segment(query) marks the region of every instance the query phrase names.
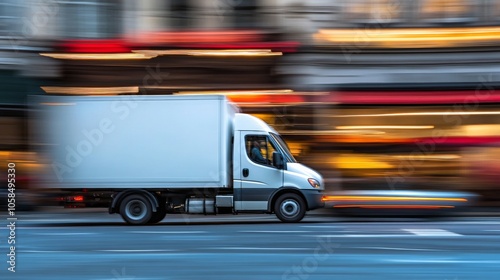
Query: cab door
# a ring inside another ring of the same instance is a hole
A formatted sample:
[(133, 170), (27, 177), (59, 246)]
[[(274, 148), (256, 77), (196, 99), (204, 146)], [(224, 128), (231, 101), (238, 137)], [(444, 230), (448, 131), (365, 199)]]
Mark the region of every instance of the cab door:
[(240, 131), (240, 174), (241, 182), (238, 194), (235, 198), (238, 210), (258, 210), (266, 211), (272, 194), (275, 190), (283, 185), (284, 174), (283, 170), (274, 167), (272, 159), (273, 152), (278, 151), (276, 145), (270, 137), (261, 131)]

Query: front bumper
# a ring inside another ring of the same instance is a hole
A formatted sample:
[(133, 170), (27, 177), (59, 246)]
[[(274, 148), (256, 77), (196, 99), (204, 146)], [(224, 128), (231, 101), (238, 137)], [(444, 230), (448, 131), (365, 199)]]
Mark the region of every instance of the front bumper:
[(318, 190), (303, 190), (301, 191), (305, 198), (308, 206), (307, 210), (311, 210), (315, 209), (322, 208), (324, 207), (324, 203), (322, 199), (324, 195), (322, 191)]

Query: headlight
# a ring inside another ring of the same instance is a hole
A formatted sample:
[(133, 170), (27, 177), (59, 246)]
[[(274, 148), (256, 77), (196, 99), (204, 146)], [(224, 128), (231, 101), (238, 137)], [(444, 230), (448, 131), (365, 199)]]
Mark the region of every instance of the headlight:
[(308, 181), (310, 185), (314, 188), (318, 188), (316, 189), (320, 188), (320, 184), (316, 179), (310, 178), (309, 177)]

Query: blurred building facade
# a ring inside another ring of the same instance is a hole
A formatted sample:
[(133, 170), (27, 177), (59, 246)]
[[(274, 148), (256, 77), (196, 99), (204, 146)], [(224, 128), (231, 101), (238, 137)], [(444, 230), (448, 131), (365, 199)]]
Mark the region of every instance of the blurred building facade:
[(498, 160), (500, 137), (500, 69), (497, 62), (500, 57), (500, 1), (492, 0), (339, 0), (335, 1), (257, 0), (143, 0), (67, 1), (37, 0), (23, 1), (7, 0), (0, 3), (0, 80), (4, 86), (0, 92), (1, 127), (6, 132), (0, 142), (1, 150), (25, 151), (28, 147), (26, 97), (31, 94), (172, 94), (215, 92), (227, 94), (247, 112), (257, 115), (275, 126), (287, 139), (298, 158), (324, 172), (330, 190), (349, 189), (446, 189), (478, 191), (488, 197), (495, 197), (495, 185), (500, 169)]

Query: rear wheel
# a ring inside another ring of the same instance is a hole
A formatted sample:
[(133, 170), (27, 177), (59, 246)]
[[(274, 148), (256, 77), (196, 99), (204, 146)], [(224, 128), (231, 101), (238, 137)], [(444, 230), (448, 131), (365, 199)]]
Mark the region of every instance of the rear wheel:
[(288, 193), (280, 196), (276, 201), (274, 207), (274, 211), (276, 215), (282, 222), (293, 223), (301, 221), (305, 215), (306, 209), (306, 204), (301, 196), (293, 193)]
[(127, 223), (135, 225), (140, 225), (148, 223), (151, 219), (153, 215), (152, 207), (150, 202), (147, 198), (142, 195), (137, 194), (133, 194), (125, 197), (122, 201), (120, 205), (120, 213), (122, 217)]

